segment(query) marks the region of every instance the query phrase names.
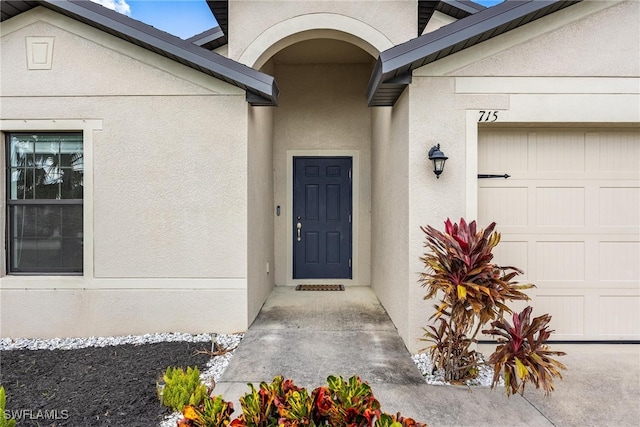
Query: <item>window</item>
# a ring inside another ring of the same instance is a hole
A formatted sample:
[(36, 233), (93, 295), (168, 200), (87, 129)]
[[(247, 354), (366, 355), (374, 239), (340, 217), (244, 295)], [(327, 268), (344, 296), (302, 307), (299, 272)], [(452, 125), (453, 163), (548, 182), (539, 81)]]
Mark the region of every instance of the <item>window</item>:
[(7, 264), (9, 273), (80, 274), (83, 268), (83, 146), (82, 133), (6, 133), (7, 161), (7, 237), (8, 257)]

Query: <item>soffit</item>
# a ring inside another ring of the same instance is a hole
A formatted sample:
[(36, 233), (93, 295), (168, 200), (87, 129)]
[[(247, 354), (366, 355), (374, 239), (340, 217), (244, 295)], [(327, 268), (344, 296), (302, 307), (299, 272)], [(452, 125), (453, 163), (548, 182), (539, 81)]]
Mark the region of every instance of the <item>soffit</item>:
[(461, 19), (483, 10), (487, 8), (470, 0), (418, 0), (418, 36), (422, 35), (426, 27), (434, 12), (438, 11), (457, 19)]
[(228, 43), (227, 38), (220, 26), (216, 26), (199, 34), (193, 36), (187, 39), (187, 41), (196, 45), (204, 48), (208, 50), (213, 50)]
[(582, 0), (528, 0), (526, 1), (507, 1), (464, 18), (443, 27), (382, 52), (377, 61), (367, 89), (367, 97), (370, 106), (393, 106), (404, 90), (410, 79), (413, 70), (443, 58), (519, 27), (581, 1)]
[(247, 100), (253, 105), (277, 105), (278, 88), (274, 78), (237, 62), (165, 32), (89, 1), (55, 0), (21, 1), (8, 0), (0, 2), (1, 20), (4, 21), (38, 6), (44, 7), (134, 44), (247, 91)]
[(220, 1), (216, 0), (207, 0), (206, 2), (217, 21), (219, 26), (228, 41), (229, 30), (228, 23), (228, 0), (224, 0)]

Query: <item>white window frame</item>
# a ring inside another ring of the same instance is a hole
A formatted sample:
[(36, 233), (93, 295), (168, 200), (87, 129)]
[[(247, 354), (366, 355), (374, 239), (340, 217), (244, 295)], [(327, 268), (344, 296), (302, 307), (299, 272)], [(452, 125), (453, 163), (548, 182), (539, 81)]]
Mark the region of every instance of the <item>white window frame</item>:
[[(23, 119), (25, 120), (0, 120), (0, 136), (5, 142), (7, 133), (30, 132), (82, 132), (83, 138), (84, 173), (83, 180), (84, 185), (83, 212), (83, 234), (84, 238), (83, 249), (83, 274), (74, 277), (82, 278), (88, 276), (92, 277), (94, 268), (93, 263), (93, 160), (94, 132), (102, 130), (102, 120), (66, 119), (62, 120)], [(5, 282), (7, 274), (7, 255), (5, 245), (1, 245), (0, 252), (3, 261), (0, 270), (0, 276)], [(7, 212), (6, 173), (2, 173), (1, 183), (3, 189), (2, 208), (3, 212)], [(19, 279), (26, 279), (41, 280), (43, 276), (40, 272), (37, 276), (19, 276)], [(3, 225), (0, 230), (2, 242), (6, 241), (7, 226)], [(6, 149), (2, 151), (1, 161), (3, 168), (7, 168)], [(69, 280), (73, 280), (74, 276), (65, 276)], [(59, 274), (44, 275), (45, 276), (59, 276)]]

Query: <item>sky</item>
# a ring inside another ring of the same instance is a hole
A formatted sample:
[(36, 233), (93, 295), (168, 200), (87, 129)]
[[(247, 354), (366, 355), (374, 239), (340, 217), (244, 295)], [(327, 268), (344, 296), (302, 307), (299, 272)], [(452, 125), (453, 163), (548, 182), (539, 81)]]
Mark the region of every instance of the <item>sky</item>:
[[(216, 26), (217, 24), (205, 0), (91, 0), (162, 30), (185, 39)], [(485, 6), (491, 6), (501, 2), (503, 0), (476, 0), (476, 2)]]

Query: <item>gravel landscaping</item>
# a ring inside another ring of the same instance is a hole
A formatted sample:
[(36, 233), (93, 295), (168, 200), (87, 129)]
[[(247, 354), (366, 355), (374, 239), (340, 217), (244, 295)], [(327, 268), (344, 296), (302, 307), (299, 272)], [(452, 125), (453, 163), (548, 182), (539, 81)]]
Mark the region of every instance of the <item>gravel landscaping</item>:
[(243, 334), (224, 335), (206, 334), (193, 336), (186, 334), (152, 334), (154, 335), (101, 338), (38, 340), (0, 340), (0, 384), (4, 386), (7, 394), (6, 411), (18, 420), (18, 426), (158, 426), (163, 420), (171, 415), (169, 410), (161, 405), (157, 396), (156, 384), (168, 366), (199, 366), (203, 381), (218, 380), (232, 356), (232, 352), (219, 356), (212, 356), (213, 339), (222, 348), (236, 348)]
[[(149, 334), (144, 336), (104, 337), (41, 340), (25, 339), (0, 339), (0, 384), (4, 386), (7, 394), (6, 410), (19, 421), (18, 426), (152, 426), (173, 427), (179, 415), (173, 414), (159, 403), (155, 386), (168, 366), (198, 366), (201, 372), (201, 380), (207, 384), (218, 381), (233, 356), (234, 351), (244, 334), (202, 334), (198, 335), (180, 334)], [(429, 384), (444, 385), (441, 372), (434, 372), (429, 356), (423, 353), (411, 356)], [(493, 374), (491, 367), (482, 364), (479, 377), (468, 385), (489, 387)]]

